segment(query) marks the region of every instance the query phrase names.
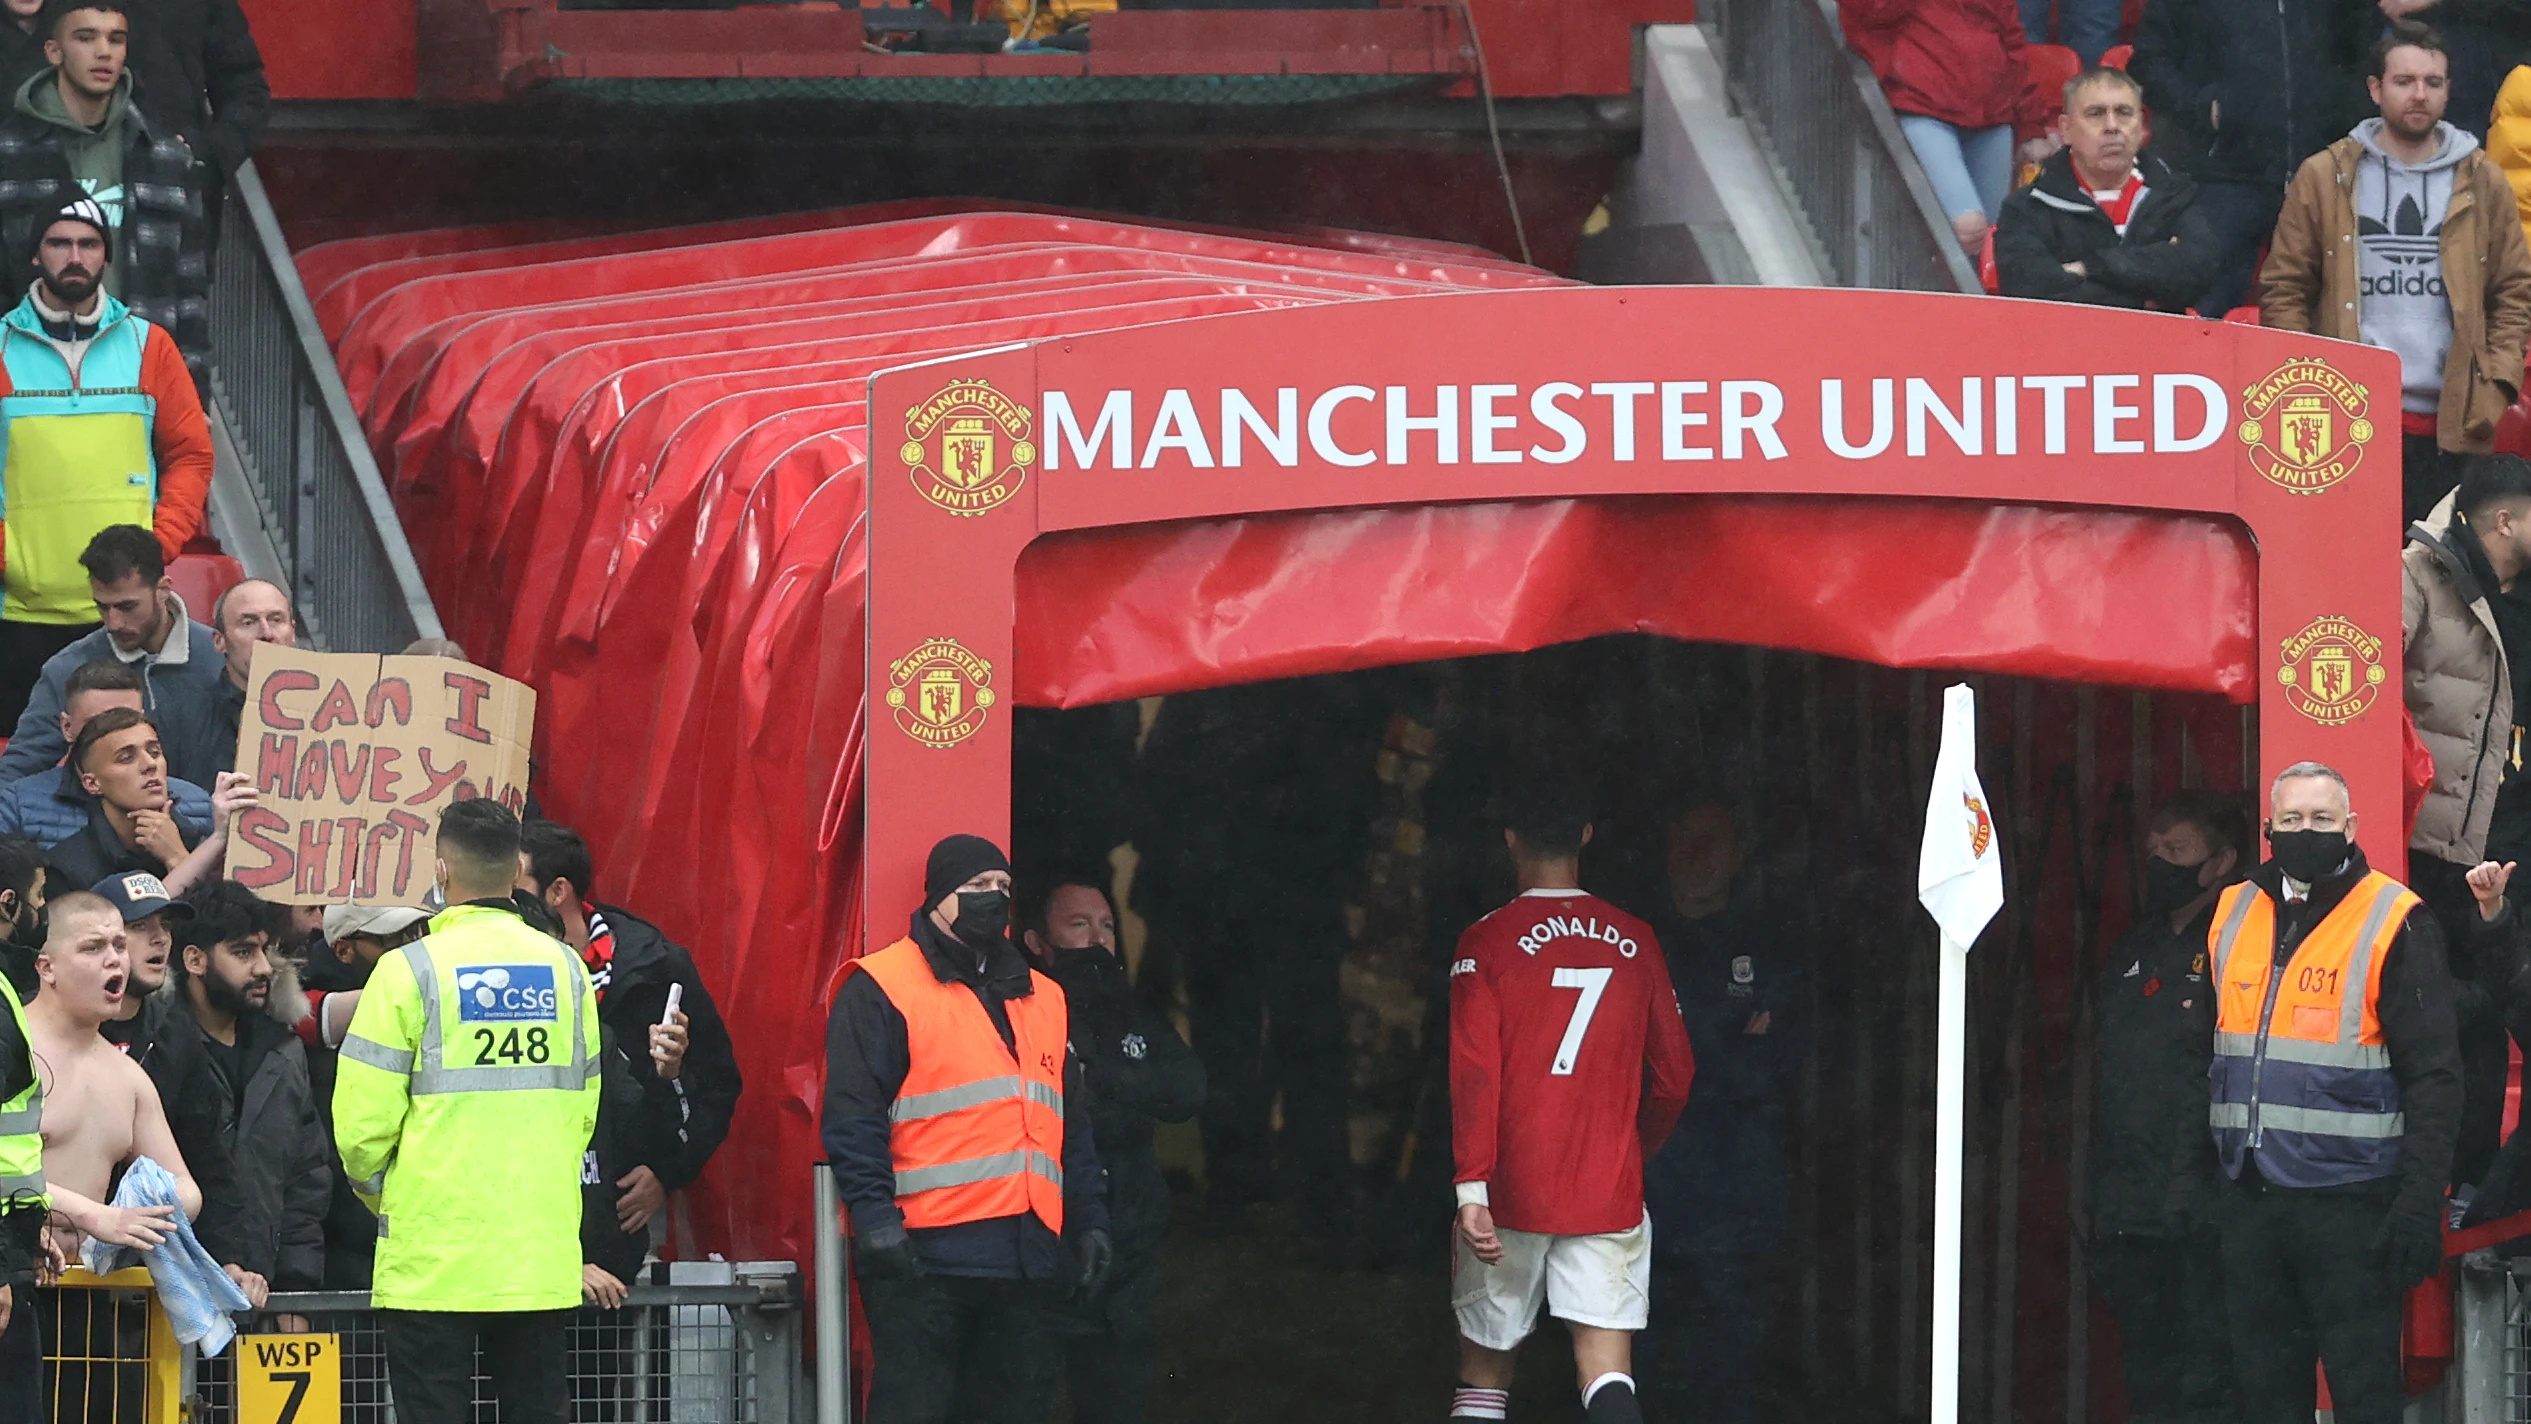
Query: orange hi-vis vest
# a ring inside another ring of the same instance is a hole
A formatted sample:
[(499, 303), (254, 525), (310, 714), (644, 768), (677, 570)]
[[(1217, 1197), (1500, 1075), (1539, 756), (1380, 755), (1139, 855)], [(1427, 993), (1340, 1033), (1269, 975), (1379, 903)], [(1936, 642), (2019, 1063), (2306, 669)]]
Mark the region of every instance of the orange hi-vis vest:
[(2217, 973), (2218, 1019), (2212, 1066), (2210, 1123), (2224, 1170), (2237, 1179), (2252, 1156), (2267, 1182), (2297, 1188), (2346, 1185), (2396, 1174), (2405, 1129), (2401, 1094), (2377, 1013), (2383, 962), (2419, 897), (2387, 875), (2370, 871), (2304, 938), (2280, 973), (2275, 969), (2276, 905), (2263, 889), (2249, 881), (2229, 888), (2220, 899), (2209, 934), (2209, 955)]
[(890, 1110), (890, 1143), (897, 1201), (909, 1228), (936, 1228), (1033, 1212), (1054, 1233), (1063, 1230), (1063, 1079), (1068, 1030), (1066, 1000), (1057, 983), (1031, 970), (1032, 995), (1004, 1001), (1014, 1041), (1007, 1047), (975, 992), (961, 982), (940, 982), (921, 947), (908, 937), (856, 962), (855, 968), (870, 975), (906, 1022), (910, 1066)]

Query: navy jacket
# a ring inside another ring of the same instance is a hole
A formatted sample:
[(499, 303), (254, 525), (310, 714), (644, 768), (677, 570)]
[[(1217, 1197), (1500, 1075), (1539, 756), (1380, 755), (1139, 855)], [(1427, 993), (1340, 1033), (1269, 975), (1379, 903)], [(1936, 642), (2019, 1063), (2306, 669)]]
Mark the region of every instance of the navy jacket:
[[(172, 776), (204, 786), (213, 785), (219, 771), (229, 769), (235, 749), (217, 750), (211, 701), (214, 689), (225, 679), (225, 662), (213, 646), (211, 629), (189, 619), (180, 598), (174, 601), (187, 641), (183, 661), (171, 663), (148, 655), (133, 664), (145, 681), (145, 707), (159, 731)], [(0, 752), (0, 783), (18, 780), (59, 764), (68, 750), (58, 724), (69, 676), (86, 663), (117, 657), (108, 634), (101, 626), (48, 659), (4, 752)]]
[[(0, 787), (0, 832), (20, 834), (47, 848), (73, 838), (88, 826), (91, 799), (64, 766), (55, 766)], [(177, 776), (168, 781), (175, 816), (191, 846), (208, 835), (213, 814), (208, 791)]]
[[(849, 973), (830, 1011), (821, 1135), (856, 1233), (902, 1224), (889, 1145), (889, 1113), (911, 1065), (906, 1021), (870, 974)], [(937, 1275), (1051, 1280), (1069, 1269), (1059, 1241), (1032, 1212), (909, 1232), (930, 1271)], [(1006, 942), (996, 947), (979, 972), (972, 951), (938, 933), (921, 911), (913, 916), (912, 934), (940, 982), (959, 982), (975, 994), (1007, 1044), (1014, 1041), (1004, 1001), (1035, 992), (1025, 960)], [(1107, 1229), (1108, 1222), (1100, 1166), (1078, 1057), (1066, 1052), (1063, 1160), (1066, 1230)]]
[[(1783, 1100), (1788, 1078), (1806, 1056), (1813, 1007), (1806, 975), (1746, 895), (1737, 892), (1723, 912), (1698, 920), (1681, 920), (1673, 911), (1656, 922), (1695, 1056), (1696, 1070), (1689, 1101), (1674, 1131), (1646, 1168), (1646, 1198), (1657, 1255), (1766, 1251), (1781, 1248), (1786, 1237), (1789, 1170), (1784, 1147)], [(1765, 1014), (1764, 1032), (1751, 1031)]]

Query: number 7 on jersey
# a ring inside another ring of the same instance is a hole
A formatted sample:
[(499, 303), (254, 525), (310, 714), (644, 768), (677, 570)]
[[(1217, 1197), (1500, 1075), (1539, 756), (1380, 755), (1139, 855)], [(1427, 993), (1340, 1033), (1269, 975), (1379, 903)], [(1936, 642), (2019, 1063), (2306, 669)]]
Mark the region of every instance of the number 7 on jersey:
[(1589, 1026), (1614, 971), (1609, 967), (1580, 967), (1564, 966), (1554, 968), (1551, 978), (1552, 987), (1563, 989), (1579, 989), (1580, 996), (1558, 1045), (1555, 1058), (1550, 1071), (1552, 1076), (1569, 1076), (1575, 1073), (1578, 1055)]

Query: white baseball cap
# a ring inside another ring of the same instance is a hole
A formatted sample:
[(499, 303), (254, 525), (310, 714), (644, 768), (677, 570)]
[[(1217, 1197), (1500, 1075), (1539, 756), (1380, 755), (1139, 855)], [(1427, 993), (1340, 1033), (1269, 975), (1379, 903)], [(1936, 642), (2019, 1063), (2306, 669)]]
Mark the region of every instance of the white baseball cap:
[(364, 935), (381, 939), (399, 933), (428, 918), (430, 913), (423, 909), (400, 906), (371, 906), (352, 904), (336, 904), (325, 908), (322, 931), (329, 944), (353, 935)]

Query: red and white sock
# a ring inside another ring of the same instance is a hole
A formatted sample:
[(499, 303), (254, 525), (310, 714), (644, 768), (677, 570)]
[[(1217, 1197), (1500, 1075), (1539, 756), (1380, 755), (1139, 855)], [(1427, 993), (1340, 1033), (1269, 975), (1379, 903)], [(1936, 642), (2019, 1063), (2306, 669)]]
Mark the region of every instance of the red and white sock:
[(1502, 1420), (1507, 1417), (1509, 1390), (1478, 1388), (1462, 1384), (1455, 1389), (1450, 1419)]

